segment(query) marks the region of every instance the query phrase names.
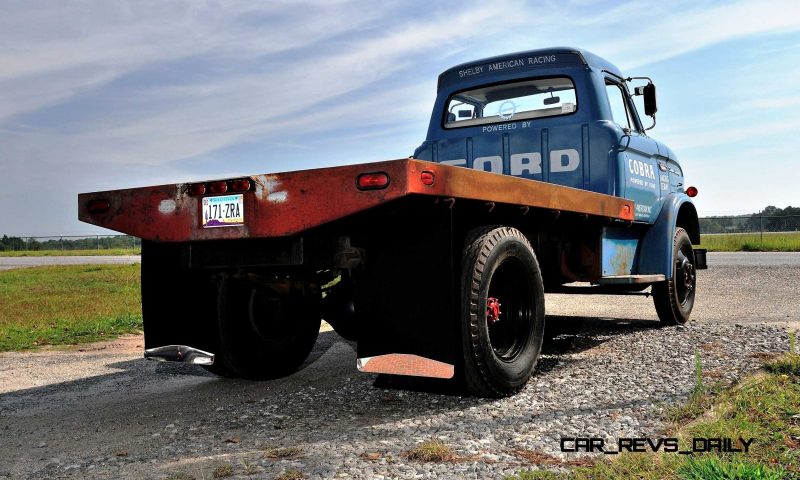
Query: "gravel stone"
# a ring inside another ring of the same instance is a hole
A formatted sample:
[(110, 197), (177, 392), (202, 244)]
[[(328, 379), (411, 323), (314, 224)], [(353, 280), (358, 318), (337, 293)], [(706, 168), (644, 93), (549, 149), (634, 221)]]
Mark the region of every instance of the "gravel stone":
[[(232, 464), (236, 478), (274, 478), (286, 470), (297, 469), (310, 479), (497, 478), (536, 466), (514, 452), (523, 449), (568, 460), (576, 456), (558, 451), (561, 436), (598, 436), (612, 440), (620, 436), (657, 436), (665, 429), (661, 417), (666, 407), (686, 401), (695, 386), (694, 355), (699, 354), (706, 383), (730, 384), (760, 367), (763, 355), (788, 350), (787, 327), (798, 328), (796, 289), (800, 268), (733, 267), (701, 272), (699, 290), (702, 300), (691, 323), (678, 328), (659, 328), (649, 298), (547, 296), (548, 322), (577, 322), (576, 333), (558, 337), (544, 349), (534, 377), (518, 395), (500, 400), (464, 397), (441, 383), (412, 379), (388, 378), (356, 373), (353, 346), (332, 332), (323, 332), (307, 364), (293, 376), (269, 382), (218, 379), (196, 367), (149, 362), (141, 359), (141, 337), (131, 337), (76, 351), (58, 350), (0, 355), (0, 429), (10, 442), (0, 442), (0, 478), (167, 478), (183, 471), (197, 478), (210, 478), (214, 468), (223, 462)], [(405, 453), (420, 442), (439, 440), (451, 448), (457, 459), (440, 463), (411, 462)], [(290, 447), (299, 449), (287, 458), (267, 458), (264, 451)], [(764, 302), (756, 296), (764, 284), (773, 284)], [(759, 323), (753, 305), (758, 303), (769, 323)], [(245, 476), (246, 465), (256, 474)]]

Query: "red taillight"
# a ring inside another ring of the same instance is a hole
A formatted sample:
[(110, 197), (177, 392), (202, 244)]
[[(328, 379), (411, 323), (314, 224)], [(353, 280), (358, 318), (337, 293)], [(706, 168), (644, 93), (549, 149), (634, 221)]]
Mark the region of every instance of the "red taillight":
[(102, 214), (107, 213), (110, 209), (110, 201), (106, 199), (97, 199), (89, 201), (87, 208), (90, 214)]
[(245, 192), (251, 190), (251, 183), (250, 179), (239, 179), (230, 181), (230, 186), (229, 190), (235, 192)]
[(435, 177), (433, 173), (429, 171), (423, 171), (421, 174), (421, 182), (425, 185), (429, 185), (427, 186), (433, 185), (435, 178)]
[(208, 184), (208, 188), (209, 192), (213, 194), (219, 194), (228, 192), (228, 187), (227, 182), (223, 181), (219, 181)]
[(204, 184), (200, 183), (196, 184), (192, 184), (188, 187), (188, 191), (189, 195), (193, 196), (197, 196), (205, 194), (206, 190), (206, 188)]
[(389, 177), (387, 173), (381, 172), (374, 173), (366, 173), (358, 176), (356, 182), (358, 189), (363, 190), (373, 190), (386, 188), (389, 184)]
[(698, 189), (696, 188), (697, 187), (691, 186), (687, 188), (685, 192), (689, 197), (695, 197), (698, 193)]

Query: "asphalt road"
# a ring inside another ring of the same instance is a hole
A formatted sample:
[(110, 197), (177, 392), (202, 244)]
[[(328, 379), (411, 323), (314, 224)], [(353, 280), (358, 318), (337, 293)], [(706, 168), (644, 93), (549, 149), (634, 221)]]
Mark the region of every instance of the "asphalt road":
[(129, 264), (138, 263), (142, 260), (140, 256), (137, 255), (133, 256), (56, 256), (6, 257), (0, 256), (0, 270), (38, 266), (55, 265), (105, 264)]
[[(800, 252), (781, 253), (763, 252), (734, 252), (730, 253), (708, 253), (708, 270), (698, 271), (697, 296), (691, 319), (700, 322), (731, 322), (746, 323), (795, 321), (800, 319), (800, 302), (798, 298), (800, 279)], [(547, 314), (574, 317), (607, 318), (642, 320), (657, 320), (651, 298), (642, 295), (630, 296), (603, 296), (547, 295)]]
[(712, 252), (707, 254), (709, 267), (722, 266), (752, 266), (767, 267), (776, 266), (795, 267), (800, 266), (800, 252)]

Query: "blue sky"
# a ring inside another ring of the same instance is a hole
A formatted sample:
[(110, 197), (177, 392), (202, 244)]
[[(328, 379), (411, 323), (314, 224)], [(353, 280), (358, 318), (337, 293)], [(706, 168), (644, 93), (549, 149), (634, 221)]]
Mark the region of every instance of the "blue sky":
[(691, 183), (701, 190), (696, 202), (701, 215), (752, 212), (769, 205), (800, 206), (800, 170), (795, 146), (800, 128), (800, 1), (666, 2), (523, 1), (381, 2), (339, 0), (254, 2), (140, 1), (29, 2), (3, 0), (0, 26), (0, 234), (38, 235), (95, 233), (103, 230), (77, 222), (77, 193), (81, 192), (408, 157), (424, 138), (439, 72), (453, 65), (486, 56), (557, 45), (582, 47), (607, 58), (629, 75), (651, 75), (659, 89), (658, 125), (651, 133), (675, 150)]

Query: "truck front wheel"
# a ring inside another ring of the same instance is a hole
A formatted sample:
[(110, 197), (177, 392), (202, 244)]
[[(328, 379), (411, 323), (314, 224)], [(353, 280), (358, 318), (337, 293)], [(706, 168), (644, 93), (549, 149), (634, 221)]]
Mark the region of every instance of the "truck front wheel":
[(467, 389), (475, 395), (493, 397), (507, 396), (516, 393), (525, 385), (533, 373), (541, 348), (544, 329), (544, 300), (543, 283), (537, 259), (530, 244), (524, 235), (516, 229), (507, 227), (475, 229), (467, 236), (462, 265), (462, 330), (463, 374)]
[(691, 241), (686, 231), (680, 227), (675, 230), (673, 241), (673, 269), (671, 279), (652, 285), (652, 292), (653, 300), (660, 321), (666, 325), (678, 325), (685, 324), (689, 319), (693, 306), (696, 293), (696, 270), (694, 264), (694, 254)]
[(256, 380), (278, 378), (292, 373), (304, 362), (313, 348), (319, 332), (321, 321), (319, 299), (315, 296), (301, 291), (277, 292), (254, 280), (229, 277), (221, 280), (218, 302), (218, 337), (219, 345), (214, 364), (206, 368), (212, 372), (221, 376), (243, 378)]

